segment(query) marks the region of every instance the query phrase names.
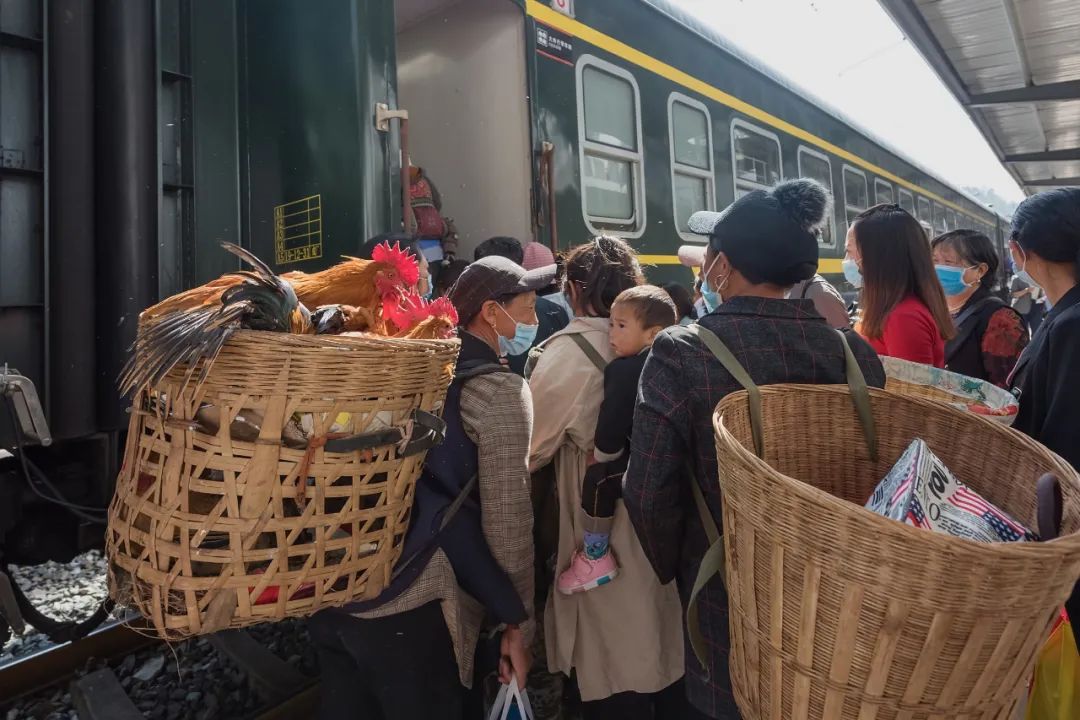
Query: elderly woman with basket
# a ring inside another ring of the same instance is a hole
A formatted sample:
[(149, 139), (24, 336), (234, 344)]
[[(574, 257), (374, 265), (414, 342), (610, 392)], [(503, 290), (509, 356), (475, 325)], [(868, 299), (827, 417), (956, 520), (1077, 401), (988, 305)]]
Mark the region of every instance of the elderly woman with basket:
[(533, 628), (533, 553), (528, 461), (532, 427), (532, 398), (525, 381), (500, 362), (500, 357), (526, 349), (536, 328), (535, 291), (548, 286), (556, 275), (554, 265), (528, 272), (506, 258), (490, 256), (468, 266), (448, 295), (459, 312), (461, 349), (442, 415), (447, 425), (445, 441), (429, 451), (417, 487), (404, 547), (390, 584), (378, 598), (319, 613), (309, 620), (310, 633), (319, 653), (322, 676), (322, 718), (367, 718), (383, 720), (457, 719), (480, 711), (467, 705), (462, 685), (472, 685), (474, 656), (485, 615), (505, 627), (500, 642), (499, 676), (505, 685), (515, 678), (523, 686), (531, 665), (528, 650)]
[[(565, 595), (549, 587), (544, 628), (548, 669), (568, 675), (575, 671), (585, 720), (606, 719), (628, 720), (681, 717), (685, 702), (679, 681), (684, 671), (679, 601), (673, 588), (662, 586), (653, 573), (621, 505), (617, 502), (609, 541), (619, 549), (619, 579), (588, 592)], [(537, 402), (530, 464), (534, 471), (553, 465), (558, 503), (556, 570), (567, 568), (586, 528), (581, 496), (588, 462), (593, 453), (597, 420), (604, 394), (604, 367), (614, 356), (609, 337), (611, 307), (619, 293), (643, 282), (634, 251), (622, 240), (600, 237), (571, 251), (565, 262), (565, 288), (576, 318), (547, 341), (530, 377), (530, 387)]]
[[(796, 180), (742, 197), (722, 212), (699, 212), (690, 219), (691, 230), (709, 238), (702, 274), (702, 295), (710, 312), (695, 325), (670, 329), (657, 336), (643, 370), (632, 435), (630, 464), (624, 482), (623, 500), (645, 552), (661, 582), (676, 580), (684, 606), (689, 605), (692, 589), (704, 559), (721, 523), (721, 503), (712, 416), (716, 404), (727, 395), (743, 389), (740, 378), (759, 385), (779, 383), (844, 384), (848, 359), (852, 354), (869, 385), (882, 388), (886, 379), (879, 359), (867, 342), (852, 332), (836, 330), (815, 311), (813, 300), (785, 299), (791, 286), (814, 277), (819, 259), (815, 230), (829, 211), (825, 188), (810, 180)], [(703, 652), (699, 657), (687, 643), (686, 690), (692, 709), (685, 717), (739, 719), (728, 670), (728, 601), (722, 578), (712, 576), (697, 593), (699, 623), (687, 623), (688, 638)]]

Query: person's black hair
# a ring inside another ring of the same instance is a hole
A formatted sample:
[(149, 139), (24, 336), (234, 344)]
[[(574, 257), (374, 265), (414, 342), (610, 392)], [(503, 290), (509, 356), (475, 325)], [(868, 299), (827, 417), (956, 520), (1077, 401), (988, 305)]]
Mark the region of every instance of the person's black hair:
[(616, 298), (612, 306), (627, 306), (645, 329), (656, 328), (665, 328), (678, 323), (680, 319), (678, 309), (668, 293), (661, 288), (651, 285), (637, 285), (621, 292)]
[(357, 257), (361, 259), (371, 260), (375, 247), (385, 242), (392, 246), (399, 244), (404, 249), (412, 253), (414, 257), (419, 258), (421, 254), (417, 238), (412, 235), (400, 232), (394, 232), (381, 234), (373, 237), (361, 244)]
[(474, 251), (474, 261), (490, 256), (500, 256), (506, 258), (519, 265), (524, 262), (524, 251), (522, 243), (514, 237), (496, 236), (482, 242)]
[(662, 289), (667, 293), (675, 305), (680, 319), (687, 317), (693, 317), (693, 298), (691, 293), (682, 283), (673, 282), (662, 285)]
[(444, 265), (439, 271), (436, 277), (434, 291), (434, 295), (437, 297), (445, 296), (453, 285), (468, 266), (470, 261), (462, 259), (456, 259)]
[(565, 260), (565, 283), (573, 283), (577, 286), (579, 303), (593, 311), (599, 317), (609, 317), (612, 304), (621, 292), (644, 282), (640, 266), (633, 250), (623, 239), (607, 236), (597, 236), (591, 241), (571, 249)]
[(1018, 206), (1013, 215), (1010, 238), (1026, 251), (1032, 251), (1044, 260), (1054, 263), (1071, 263), (1075, 266), (1077, 275), (1080, 280), (1080, 188), (1060, 188), (1028, 197)]
[(997, 272), (1000, 264), (1000, 260), (991, 241), (985, 234), (969, 229), (958, 229), (941, 234), (934, 238), (931, 243), (932, 250), (943, 246), (952, 250), (957, 254), (966, 268), (983, 264), (987, 265), (987, 270), (980, 280), (980, 285), (987, 289), (991, 289), (995, 283)]

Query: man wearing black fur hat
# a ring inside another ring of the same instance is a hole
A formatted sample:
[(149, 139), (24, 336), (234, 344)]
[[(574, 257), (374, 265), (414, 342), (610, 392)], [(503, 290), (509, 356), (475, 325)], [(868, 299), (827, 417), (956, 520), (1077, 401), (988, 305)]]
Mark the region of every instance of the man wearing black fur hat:
[[(828, 213), (828, 196), (822, 185), (810, 180), (794, 180), (767, 191), (755, 191), (737, 200), (722, 212), (699, 212), (690, 217), (690, 230), (709, 238), (702, 271), (702, 296), (710, 312), (693, 326), (669, 328), (657, 336), (642, 373), (632, 435), (630, 463), (624, 481), (624, 503), (654, 569), (662, 582), (677, 580), (685, 609), (709, 545), (708, 535), (721, 525), (721, 502), (711, 415), (720, 399), (743, 388), (707, 344), (720, 340), (757, 386), (778, 383), (832, 384), (845, 383), (845, 355), (842, 337), (816, 310), (811, 299), (786, 299), (791, 287), (815, 276), (818, 259), (816, 230)], [(686, 682), (689, 700), (701, 718), (739, 719), (728, 669), (728, 601), (722, 578), (712, 576), (697, 595), (697, 621), (687, 623)], [(853, 332), (842, 331), (870, 387), (883, 387), (885, 372), (874, 350)], [(696, 509), (685, 490), (689, 464), (701, 503)]]

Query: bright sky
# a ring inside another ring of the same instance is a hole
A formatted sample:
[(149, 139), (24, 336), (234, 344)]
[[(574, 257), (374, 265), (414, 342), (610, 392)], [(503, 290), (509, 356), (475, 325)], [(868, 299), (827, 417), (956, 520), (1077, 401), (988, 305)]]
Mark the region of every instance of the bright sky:
[(904, 37), (876, 0), (674, 0), (743, 50), (845, 113), (850, 118), (956, 186), (990, 187), (1006, 199), (1021, 201), (1023, 193), (999, 162), (976, 127), (912, 45)]

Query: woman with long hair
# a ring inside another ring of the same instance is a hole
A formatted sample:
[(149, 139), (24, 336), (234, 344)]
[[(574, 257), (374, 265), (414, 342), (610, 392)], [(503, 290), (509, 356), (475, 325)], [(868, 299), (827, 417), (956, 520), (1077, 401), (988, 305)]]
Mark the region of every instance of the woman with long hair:
[[(657, 580), (621, 501), (616, 501), (609, 542), (619, 551), (619, 580), (588, 592), (565, 595), (549, 587), (544, 618), (547, 666), (550, 672), (575, 673), (583, 704), (582, 715), (585, 720), (683, 718), (683, 653), (681, 609), (675, 588)], [(566, 569), (588, 526), (581, 508), (582, 488), (588, 464), (594, 453), (594, 441), (605, 385), (605, 367), (614, 357), (610, 334), (612, 305), (622, 292), (644, 282), (634, 250), (622, 239), (601, 236), (571, 250), (565, 260), (564, 289), (575, 314), (569, 325), (548, 340), (528, 381), (535, 400), (530, 468), (535, 472), (553, 465), (555, 490), (558, 496), (556, 569)]]
[(947, 343), (945, 350), (946, 367), (953, 372), (988, 381), (1000, 387), (1006, 387), (1008, 378), (1028, 340), (1027, 328), (1020, 314), (992, 293), (1000, 261), (991, 241), (986, 235), (972, 229), (957, 229), (938, 236), (931, 243), (934, 264), (957, 329), (957, 335)]
[(860, 300), (861, 318), (856, 328), (879, 354), (943, 368), (945, 364), (945, 343), (956, 335), (945, 296), (935, 270), (926, 235), (917, 220), (897, 204), (880, 204), (857, 215), (847, 233), (844, 271), (848, 281), (861, 290)]

